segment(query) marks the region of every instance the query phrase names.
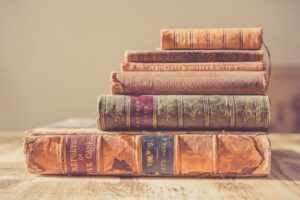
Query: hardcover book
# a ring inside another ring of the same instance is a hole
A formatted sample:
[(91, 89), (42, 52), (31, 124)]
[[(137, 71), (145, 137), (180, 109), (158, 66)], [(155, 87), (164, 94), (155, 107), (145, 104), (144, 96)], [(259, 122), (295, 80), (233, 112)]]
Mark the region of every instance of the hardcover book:
[(217, 49), (260, 49), (263, 41), (262, 32), (263, 34), (262, 28), (223, 28), (219, 29), (163, 29), (161, 32), (161, 49)]
[(265, 71), (266, 69), (266, 65), (264, 61), (259, 61), (257, 62), (222, 62), (200, 63), (149, 63), (127, 62), (122, 62), (121, 66), (121, 70), (124, 71)]
[(141, 94), (157, 94), (170, 95), (179, 94), (183, 95), (222, 94), (239, 94), (245, 95), (249, 94), (254, 95), (260, 95), (266, 93), (268, 85), (268, 74), (264, 71), (215, 71), (183, 72), (138, 72), (129, 71), (125, 72), (112, 72), (111, 77), (111, 94), (126, 94), (130, 95)]
[(125, 51), (125, 61), (130, 62), (153, 63), (164, 63), (199, 62), (246, 62), (263, 61), (263, 50), (139, 50), (135, 51)]
[[(39, 174), (95, 175), (140, 176), (188, 176), (211, 177), (246, 177), (265, 176), (270, 173), (271, 154), (269, 141), (265, 132), (226, 132), (222, 131), (208, 132), (203, 131), (189, 132), (168, 131), (164, 132), (101, 132), (94, 128), (71, 128), (67, 123), (67, 128), (40, 128), (27, 131), (24, 143), (24, 149), (26, 164), (28, 171)], [(85, 124), (80, 120), (76, 120), (72, 122), (76, 127), (80, 124)]]
[(208, 129), (213, 130), (267, 130), (270, 123), (270, 105), (268, 96), (241, 96), (209, 95), (159, 95), (155, 96), (149, 95), (133, 96), (115, 95), (103, 95), (98, 98), (98, 127), (102, 130), (151, 130), (155, 129), (180, 130), (187, 130), (191, 129), (202, 130)]

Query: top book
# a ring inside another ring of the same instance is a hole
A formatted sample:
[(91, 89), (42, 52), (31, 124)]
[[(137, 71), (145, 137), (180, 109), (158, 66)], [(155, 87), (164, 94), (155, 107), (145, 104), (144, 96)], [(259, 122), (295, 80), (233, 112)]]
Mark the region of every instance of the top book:
[(199, 49), (208, 50), (212, 49), (216, 50), (221, 49), (242, 50), (256, 50), (260, 49), (263, 42), (262, 34), (263, 32), (262, 28), (222, 28), (218, 29), (165, 29), (161, 30), (161, 49), (164, 50), (189, 49)]

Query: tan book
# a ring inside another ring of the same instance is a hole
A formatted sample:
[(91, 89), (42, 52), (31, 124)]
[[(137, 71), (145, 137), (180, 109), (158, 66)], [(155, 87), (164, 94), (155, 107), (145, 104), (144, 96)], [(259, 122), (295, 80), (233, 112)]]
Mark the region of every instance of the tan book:
[(256, 50), (261, 48), (263, 42), (263, 38), (262, 36), (263, 32), (262, 28), (221, 28), (217, 29), (165, 29), (161, 30), (161, 49), (165, 50), (172, 49), (249, 49)]
[(246, 72), (238, 71), (203, 71), (199, 72), (112, 72), (111, 77), (111, 93), (114, 94), (158, 94), (168, 95), (175, 94), (189, 95), (212, 94), (244, 94), (242, 95), (251, 94), (251, 95), (258, 94), (265, 94), (268, 86), (268, 77), (265, 71), (244, 71)]
[(262, 71), (266, 70), (266, 63), (263, 61), (260, 61), (256, 62), (223, 62), (201, 63), (150, 63), (128, 62), (122, 62), (121, 65), (121, 71)]
[[(250, 177), (265, 176), (270, 173), (271, 163), (271, 156), (270, 143), (265, 132), (226, 132), (222, 131), (208, 132), (203, 131), (187, 132), (170, 131), (162, 132), (102, 132), (92, 128), (72, 128), (67, 124), (67, 128), (40, 128), (27, 131), (24, 142), (24, 149), (26, 165), (29, 172), (40, 174), (96, 175), (137, 176), (181, 176), (204, 177)], [(71, 122), (77, 127), (82, 124), (82, 120), (76, 121)]]
[(250, 62), (263, 61), (263, 50), (138, 50), (134, 51), (125, 51), (125, 62), (130, 62), (153, 63), (175, 63), (196, 62)]
[(104, 95), (99, 97), (98, 102), (98, 110), (99, 116), (98, 121), (98, 125), (101, 130), (192, 130), (252, 130), (267, 130), (270, 123), (270, 105), (268, 96), (248, 95), (194, 95), (136, 95), (132, 96), (118, 95)]

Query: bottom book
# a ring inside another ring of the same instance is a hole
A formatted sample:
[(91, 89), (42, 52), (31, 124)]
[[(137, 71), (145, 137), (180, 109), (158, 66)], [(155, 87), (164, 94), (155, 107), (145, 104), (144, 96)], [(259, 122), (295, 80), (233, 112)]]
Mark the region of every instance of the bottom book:
[[(270, 173), (271, 165), (271, 154), (270, 143), (265, 132), (224, 132), (190, 131), (180, 132), (174, 131), (152, 132), (105, 132), (92, 128), (72, 128), (66, 124), (66, 128), (40, 128), (27, 131), (24, 144), (24, 150), (27, 169), (31, 172), (39, 174), (95, 175), (141, 176), (184, 176), (207, 177), (246, 177), (265, 176)], [(79, 120), (77, 124), (86, 124)], [(64, 126), (63, 122), (60, 126)]]

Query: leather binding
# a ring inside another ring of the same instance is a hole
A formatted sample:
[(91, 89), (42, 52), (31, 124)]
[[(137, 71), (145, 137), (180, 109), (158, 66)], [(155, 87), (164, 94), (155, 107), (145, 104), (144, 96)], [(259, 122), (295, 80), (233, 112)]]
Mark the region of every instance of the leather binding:
[(266, 94), (268, 83), (266, 71), (221, 71), (181, 72), (130, 72), (112, 72), (111, 77), (111, 94), (118, 94), (135, 95), (144, 94), (167, 95), (206, 95), (213, 94), (248, 95), (246, 94), (255, 95)]
[(80, 175), (105, 175), (128, 176), (179, 176), (202, 177), (252, 177), (265, 176), (270, 173), (270, 157), (271, 153), (270, 148), (270, 144), (265, 132), (226, 132), (222, 131), (208, 132), (203, 131), (191, 132), (165, 131), (167, 132), (101, 132), (96, 129), (44, 128), (27, 131), (24, 143), (24, 149), (27, 171), (38, 174), (57, 174)]
[(265, 71), (266, 69), (266, 65), (264, 61), (260, 61), (256, 62), (226, 62), (198, 63), (149, 63), (127, 62), (122, 62), (121, 65), (121, 71), (163, 71), (199, 71)]
[(262, 36), (263, 32), (262, 28), (222, 28), (218, 29), (165, 29), (161, 30), (161, 49), (165, 50), (172, 49), (249, 49), (256, 50), (261, 48), (263, 42), (263, 38)]
[(103, 95), (98, 98), (98, 127), (102, 130), (191, 130), (267, 130), (270, 123), (270, 105), (268, 96), (253, 95), (247, 96), (246, 95), (240, 96), (236, 95), (232, 96), (222, 95), (159, 95), (155, 96), (149, 95), (134, 96), (116, 95)]
[(155, 63), (174, 63), (197, 62), (248, 62), (263, 61), (263, 50), (133, 50), (125, 52), (125, 57), (124, 61), (127, 62)]

